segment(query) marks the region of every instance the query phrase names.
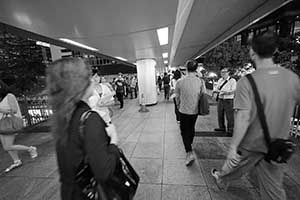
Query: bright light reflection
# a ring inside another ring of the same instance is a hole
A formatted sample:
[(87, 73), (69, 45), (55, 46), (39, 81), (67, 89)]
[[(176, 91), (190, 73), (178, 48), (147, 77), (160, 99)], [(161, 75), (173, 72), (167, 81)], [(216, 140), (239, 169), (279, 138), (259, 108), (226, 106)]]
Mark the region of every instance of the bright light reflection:
[(164, 27), (164, 28), (157, 29), (157, 32), (160, 45), (164, 45), (168, 44), (168, 27)]
[(209, 72), (208, 76), (211, 77), (217, 77), (217, 74), (213, 72)]
[(120, 60), (126, 61), (128, 60), (122, 57), (114, 57)]
[(98, 51), (98, 49), (91, 47), (88, 46), (72, 40), (64, 38), (61, 38), (59, 39), (67, 43), (80, 47), (94, 51)]

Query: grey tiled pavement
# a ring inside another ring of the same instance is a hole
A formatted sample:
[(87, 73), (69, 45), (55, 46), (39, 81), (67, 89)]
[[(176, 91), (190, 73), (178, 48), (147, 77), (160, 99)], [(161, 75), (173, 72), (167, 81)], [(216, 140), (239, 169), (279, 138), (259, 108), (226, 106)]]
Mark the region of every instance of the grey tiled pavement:
[[(140, 184), (134, 200), (249, 200), (254, 200), (259, 199), (258, 189), (255, 174), (251, 174), (234, 183), (228, 188), (228, 192), (222, 192), (218, 190), (210, 174), (211, 167), (220, 167), (225, 159), (226, 153), (230, 138), (206, 137), (199, 137), (195, 138), (193, 146), (196, 157), (196, 161), (192, 166), (187, 168), (184, 164), (185, 154), (180, 134), (179, 127), (175, 120), (173, 102), (167, 102), (160, 100), (157, 105), (149, 107), (150, 112), (146, 113), (138, 113), (139, 108), (137, 100), (126, 100), (124, 109), (120, 110), (115, 105), (113, 120), (119, 134), (120, 140), (120, 144), (122, 148), (134, 167), (138, 172), (141, 178)], [(17, 142), (24, 144), (37, 145), (40, 155), (36, 160), (31, 160), (26, 153), (21, 153), (21, 157), (24, 161), (24, 165), (8, 174), (2, 174), (0, 177), (0, 200), (33, 200), (38, 199), (52, 200), (59, 199), (59, 184), (53, 138), (49, 133), (35, 133), (17, 137)], [(287, 191), (289, 200), (293, 200), (300, 199), (300, 153), (298, 152), (285, 169), (286, 173), (284, 184)], [(211, 106), (211, 115), (204, 117), (199, 117), (196, 126), (196, 130), (202, 130), (210, 131), (217, 126), (216, 117), (216, 106)], [(9, 163), (9, 156), (0, 148), (0, 170), (2, 171)]]

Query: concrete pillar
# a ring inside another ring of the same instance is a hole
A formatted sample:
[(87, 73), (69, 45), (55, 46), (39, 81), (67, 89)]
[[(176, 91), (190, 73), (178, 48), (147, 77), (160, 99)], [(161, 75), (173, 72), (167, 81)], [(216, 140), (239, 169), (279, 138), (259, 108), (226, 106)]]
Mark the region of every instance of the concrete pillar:
[(136, 61), (138, 82), (139, 92), (139, 100), (140, 104), (144, 103), (147, 105), (152, 105), (157, 103), (157, 99), (156, 78), (156, 69), (155, 71), (156, 61), (153, 59), (140, 59)]

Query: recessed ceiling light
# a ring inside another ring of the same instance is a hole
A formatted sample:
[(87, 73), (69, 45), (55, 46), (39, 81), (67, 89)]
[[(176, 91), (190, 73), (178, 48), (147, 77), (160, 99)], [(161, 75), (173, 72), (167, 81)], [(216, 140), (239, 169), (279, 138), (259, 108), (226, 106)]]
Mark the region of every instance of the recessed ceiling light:
[(61, 38), (59, 39), (67, 43), (80, 47), (90, 50), (94, 51), (98, 51), (98, 49), (91, 47), (88, 46), (72, 40), (64, 38)]
[(163, 27), (165, 28), (161, 28), (156, 30), (157, 32), (158, 37), (160, 45), (164, 45), (168, 44), (168, 27)]
[(163, 58), (168, 58), (168, 52), (166, 52), (162, 54)]
[(168, 62), (168, 60), (164, 60), (164, 64), (167, 64)]

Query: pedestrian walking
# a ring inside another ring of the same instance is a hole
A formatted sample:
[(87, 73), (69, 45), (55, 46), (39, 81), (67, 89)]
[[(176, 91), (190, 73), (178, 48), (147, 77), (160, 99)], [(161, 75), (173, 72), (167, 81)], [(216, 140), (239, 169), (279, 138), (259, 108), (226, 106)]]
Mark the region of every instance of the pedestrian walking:
[(14, 169), (22, 165), (22, 162), (18, 155), (18, 151), (27, 151), (30, 155), (32, 159), (36, 158), (38, 155), (36, 147), (32, 146), (27, 146), (16, 144), (14, 144), (15, 137), (17, 136), (17, 130), (13, 130), (15, 126), (17, 120), (21, 129), (22, 125), (22, 116), (20, 108), (17, 100), (15, 96), (9, 89), (6, 85), (1, 82), (0, 83), (0, 137), (2, 145), (4, 150), (8, 152), (14, 163), (7, 167), (4, 172), (9, 172)]
[[(263, 32), (253, 38), (249, 54), (256, 66), (257, 70), (251, 74), (251, 77), (243, 77), (238, 81), (234, 103), (235, 115), (235, 123), (233, 136), (225, 164), (221, 170), (212, 169), (211, 173), (220, 188), (225, 189), (231, 181), (240, 178), (251, 170), (254, 169), (258, 179), (260, 191), (261, 200), (286, 200), (286, 195), (283, 187), (284, 169), (284, 163), (279, 163), (273, 160), (269, 160), (267, 155), (273, 154), (272, 151), (282, 149), (286, 152), (293, 149), (285, 149), (286, 143), (280, 145), (275, 148), (271, 147), (267, 139), (265, 129), (268, 129), (268, 134), (272, 142), (278, 139), (285, 141), (289, 136), (290, 120), (296, 103), (300, 103), (300, 80), (298, 76), (290, 70), (280, 67), (274, 63), (272, 57), (278, 46), (278, 40), (276, 35), (271, 32)], [(250, 80), (252, 76), (254, 84), (258, 85), (257, 89), (252, 88)], [(261, 112), (259, 109), (256, 97), (261, 98)], [(265, 123), (261, 120), (265, 114)], [(256, 95), (255, 91), (259, 92)]]
[(175, 91), (175, 97), (177, 106), (180, 113), (180, 129), (182, 138), (186, 153), (186, 163), (185, 161), (186, 166), (190, 166), (193, 162), (195, 158), (192, 149), (192, 145), (195, 133), (195, 124), (197, 119), (198, 113), (199, 100), (200, 96), (203, 92), (203, 85), (201, 79), (198, 77), (197, 72), (198, 65), (196, 61), (192, 60), (188, 60), (186, 64), (187, 72), (188, 72), (186, 76), (178, 80), (176, 84)]

